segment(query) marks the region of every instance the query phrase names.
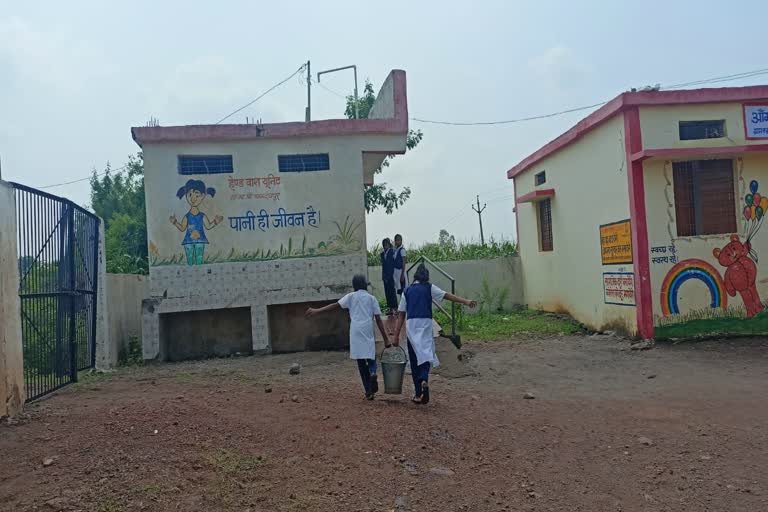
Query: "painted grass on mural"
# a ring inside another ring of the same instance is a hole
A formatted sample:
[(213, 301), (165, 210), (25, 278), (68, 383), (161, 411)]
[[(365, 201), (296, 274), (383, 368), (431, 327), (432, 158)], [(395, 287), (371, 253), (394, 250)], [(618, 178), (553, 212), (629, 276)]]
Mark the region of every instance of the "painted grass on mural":
[[(204, 257), (203, 264), (209, 264), (235, 262), (246, 262), (269, 261), (279, 259), (290, 259), (345, 255), (354, 253), (362, 250), (363, 242), (355, 236), (362, 223), (354, 223), (347, 217), (343, 224), (333, 222), (337, 229), (337, 233), (324, 242), (319, 242), (315, 247), (308, 247), (306, 235), (303, 236), (300, 244), (294, 244), (293, 238), (289, 238), (287, 243), (282, 243), (278, 249), (259, 249), (255, 251), (239, 251), (233, 248), (228, 252), (217, 252)], [(187, 265), (187, 257), (181, 252), (166, 258), (162, 258), (155, 254), (152, 254), (151, 266)]]
[(742, 306), (732, 306), (725, 309), (715, 308), (707, 308), (690, 312), (686, 314), (660, 318), (656, 319), (655, 335), (657, 339), (684, 338), (694, 338), (703, 336), (724, 335), (768, 335), (768, 309), (750, 318), (746, 317), (746, 309)]

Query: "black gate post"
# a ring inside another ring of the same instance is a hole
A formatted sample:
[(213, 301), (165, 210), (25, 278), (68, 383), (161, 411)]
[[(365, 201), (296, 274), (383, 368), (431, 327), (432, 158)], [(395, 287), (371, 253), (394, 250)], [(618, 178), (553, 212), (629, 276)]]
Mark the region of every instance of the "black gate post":
[(90, 366), (95, 368), (96, 354), (96, 341), (97, 325), (98, 303), (99, 292), (98, 283), (100, 259), (99, 257), (100, 241), (100, 219), (97, 217), (90, 222), (93, 224), (92, 238), (94, 245), (93, 249), (92, 282), (93, 294), (92, 299), (92, 312), (91, 335), (88, 341), (91, 353)]
[(67, 285), (67, 275), (69, 251), (67, 251), (69, 210), (64, 202), (61, 206), (58, 240), (57, 284), (55, 297), (57, 313), (56, 322), (56, 334), (54, 356), (54, 370), (56, 385), (58, 385), (61, 379), (67, 376), (67, 368), (69, 364), (66, 347), (69, 342), (68, 336), (66, 336), (68, 303), (64, 302), (66, 297), (65, 292)]
[(67, 245), (69, 250), (68, 268), (69, 270), (69, 287), (68, 291), (69, 309), (69, 341), (71, 382), (77, 382), (78, 378), (78, 352), (76, 332), (76, 282), (75, 259), (75, 224), (74, 217), (75, 209), (69, 202), (67, 205), (67, 220), (69, 228)]

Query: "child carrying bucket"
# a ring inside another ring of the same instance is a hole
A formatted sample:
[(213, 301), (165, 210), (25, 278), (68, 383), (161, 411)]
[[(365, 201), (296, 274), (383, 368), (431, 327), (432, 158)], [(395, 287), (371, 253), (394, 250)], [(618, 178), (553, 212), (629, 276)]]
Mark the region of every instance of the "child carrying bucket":
[(366, 277), (362, 275), (355, 275), (352, 282), (354, 291), (344, 296), (337, 302), (318, 309), (309, 308), (306, 313), (307, 318), (340, 308), (349, 310), (350, 318), (350, 358), (357, 360), (358, 368), (365, 392), (366, 399), (373, 400), (374, 396), (378, 391), (377, 369), (373, 323), (374, 318), (386, 344), (390, 343), (383, 323), (381, 319), (381, 310), (377, 299), (367, 292), (368, 282)]
[(430, 369), (438, 366), (439, 362), (436, 355), (432, 321), (432, 300), (440, 302), (444, 299), (474, 308), (478, 305), (476, 301), (463, 298), (446, 292), (429, 282), (429, 270), (421, 263), (415, 272), (413, 283), (403, 292), (399, 307), (400, 314), (396, 325), (393, 344), (398, 346), (403, 323), (406, 325), (407, 345), (415, 391), (412, 402), (426, 405), (430, 399), (429, 386), (428, 381)]

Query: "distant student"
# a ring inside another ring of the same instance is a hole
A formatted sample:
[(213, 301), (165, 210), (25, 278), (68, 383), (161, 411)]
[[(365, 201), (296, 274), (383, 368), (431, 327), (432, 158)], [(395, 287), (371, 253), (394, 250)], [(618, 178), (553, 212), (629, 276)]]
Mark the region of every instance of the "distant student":
[(396, 234), (394, 238), (394, 255), (395, 253), (394, 261), (395, 269), (394, 274), (394, 278), (398, 294), (402, 294), (408, 283), (407, 280), (407, 274), (406, 269), (407, 261), (406, 256), (407, 256), (405, 248), (403, 246), (402, 234)]
[(382, 274), (382, 278), (387, 305), (388, 310), (386, 314), (391, 315), (396, 312), (398, 305), (396, 286), (394, 278), (395, 266), (395, 254), (389, 238), (385, 238), (382, 242), (382, 252), (380, 256), (381, 260)]
[(406, 288), (401, 298), (399, 309), (400, 313), (396, 325), (393, 344), (398, 345), (403, 322), (406, 326), (407, 345), (412, 376), (415, 389), (415, 395), (412, 400), (416, 403), (427, 404), (430, 399), (429, 386), (428, 382), (430, 369), (439, 365), (435, 349), (432, 320), (432, 303), (433, 299), (439, 302), (445, 299), (474, 308), (478, 304), (473, 300), (469, 300), (446, 292), (429, 282), (429, 273), (426, 267), (421, 263), (414, 274), (414, 282)]
[(390, 345), (381, 317), (381, 311), (377, 299), (367, 292), (368, 282), (366, 277), (362, 275), (355, 275), (352, 280), (354, 292), (347, 294), (337, 302), (318, 309), (310, 308), (306, 311), (306, 317), (312, 317), (318, 314), (341, 308), (349, 310), (350, 318), (350, 358), (357, 360), (358, 368), (365, 392), (366, 399), (373, 400), (374, 396), (378, 391), (377, 368), (375, 349), (375, 340), (373, 328), (373, 320), (375, 319), (377, 325), (382, 334), (385, 345)]

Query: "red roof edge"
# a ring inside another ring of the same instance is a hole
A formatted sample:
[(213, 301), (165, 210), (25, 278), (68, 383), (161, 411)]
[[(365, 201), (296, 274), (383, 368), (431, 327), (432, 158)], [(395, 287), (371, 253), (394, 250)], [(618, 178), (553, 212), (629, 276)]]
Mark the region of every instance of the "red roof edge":
[(517, 204), (521, 204), (525, 203), (530, 202), (540, 201), (547, 198), (555, 196), (555, 189), (551, 188), (543, 189), (535, 190), (517, 198), (515, 202)]
[(231, 141), (252, 140), (266, 138), (279, 138), (375, 134), (394, 135), (403, 135), (408, 133), (408, 114), (406, 73), (402, 70), (392, 70), (387, 79), (393, 80), (392, 117), (373, 119), (334, 119), (305, 122), (296, 122), (261, 124), (227, 124), (143, 127), (132, 127), (131, 131), (134, 141), (140, 146), (146, 143)]
[(510, 179), (527, 170), (545, 158), (576, 141), (592, 130), (615, 115), (630, 107), (637, 106), (654, 106), (755, 101), (768, 99), (768, 86), (751, 86), (745, 87), (711, 88), (671, 91), (631, 92), (622, 93), (580, 121), (571, 128), (535, 152), (507, 171), (507, 177)]

